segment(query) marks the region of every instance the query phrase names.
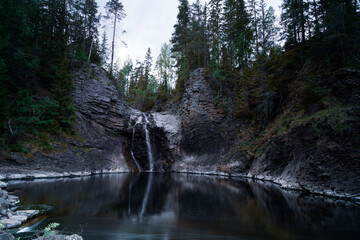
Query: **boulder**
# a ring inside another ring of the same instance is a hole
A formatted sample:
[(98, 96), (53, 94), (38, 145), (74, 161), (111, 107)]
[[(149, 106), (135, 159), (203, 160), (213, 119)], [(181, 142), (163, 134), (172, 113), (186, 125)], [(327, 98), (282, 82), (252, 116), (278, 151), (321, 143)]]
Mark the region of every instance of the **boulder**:
[(21, 219), (9, 219), (11, 218), (8, 219), (0, 220), (0, 223), (4, 225), (6, 229), (8, 229), (15, 228), (21, 226), (22, 222)]
[(2, 193), (2, 197), (0, 193), (0, 197), (5, 198), (3, 199), (8, 199), (8, 197), (9, 195), (7, 191), (3, 190)]
[(9, 205), (9, 206), (13, 207), (18, 205), (20, 202), (18, 197), (13, 195), (8, 195), (7, 202)]
[(39, 210), (18, 210), (20, 211), (16, 211), (15, 214), (19, 216), (25, 216), (29, 219), (33, 218), (39, 214)]
[(9, 219), (9, 220), (18, 221), (22, 223), (26, 222), (28, 219), (28, 217), (23, 215), (12, 215)]
[(15, 238), (13, 235), (4, 231), (0, 231), (0, 240), (14, 240)]
[(0, 215), (1, 215), (5, 216), (9, 208), (8, 203), (5, 199), (1, 198), (0, 199)]
[(69, 236), (63, 235), (57, 235), (44, 237), (40, 237), (34, 240), (82, 240), (84, 239), (80, 236), (76, 234), (74, 234)]
[(2, 181), (0, 181), (0, 189), (4, 189), (7, 188), (7, 183), (6, 183)]

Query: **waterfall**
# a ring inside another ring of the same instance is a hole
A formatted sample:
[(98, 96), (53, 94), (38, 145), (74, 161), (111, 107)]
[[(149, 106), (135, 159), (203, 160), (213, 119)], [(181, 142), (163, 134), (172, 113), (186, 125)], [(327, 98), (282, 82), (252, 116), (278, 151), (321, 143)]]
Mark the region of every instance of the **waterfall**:
[(141, 118), (139, 116), (136, 122), (133, 127), (132, 139), (131, 152), (130, 150), (131, 156), (132, 158), (137, 167), (139, 172), (142, 172), (141, 166), (140, 165), (136, 159), (133, 152), (134, 143), (135, 133), (136, 125), (140, 123), (141, 122)]
[(150, 135), (148, 130), (147, 127), (149, 123), (148, 119), (145, 113), (143, 113), (144, 118), (145, 120), (145, 124), (143, 125), (145, 133), (146, 138), (146, 142), (147, 152), (149, 164), (149, 170), (152, 171), (153, 171), (153, 157), (151, 144), (150, 139)]

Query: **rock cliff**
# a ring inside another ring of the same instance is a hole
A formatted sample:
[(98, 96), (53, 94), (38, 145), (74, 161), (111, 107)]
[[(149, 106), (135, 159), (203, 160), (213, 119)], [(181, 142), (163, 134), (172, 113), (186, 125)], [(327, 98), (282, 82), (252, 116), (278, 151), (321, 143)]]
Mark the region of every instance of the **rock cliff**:
[(222, 109), (217, 106), (214, 100), (215, 94), (210, 88), (208, 82), (205, 78), (203, 69), (198, 69), (190, 73), (185, 92), (179, 106), (177, 106), (175, 111), (179, 117), (181, 122), (181, 127), (180, 132), (181, 138), (179, 143), (181, 155), (174, 164), (172, 169), (176, 171), (201, 172), (215, 173), (219, 172), (220, 159), (230, 150), (238, 132), (243, 126), (239, 121), (235, 121), (230, 115), (225, 113)]
[(287, 188), (300, 189), (309, 192), (360, 199), (360, 144), (359, 140), (360, 126), (359, 89), (360, 75), (357, 71), (342, 70), (333, 74), (326, 79), (332, 89), (334, 84), (342, 87), (337, 89), (335, 95), (336, 99), (332, 99), (320, 110), (310, 113), (300, 107), (300, 96), (304, 88), (301, 82), (295, 82), (289, 87), (290, 93), (279, 115), (260, 131), (261, 127), (257, 127), (225, 114), (214, 105), (214, 95), (200, 69), (190, 73), (189, 83), (177, 112), (181, 120), (181, 145), (182, 155), (173, 166), (173, 170), (184, 172), (201, 172), (243, 176), (273, 181)]
[(92, 64), (73, 63), (73, 82), (74, 88), (73, 95), (74, 103), (76, 108), (75, 125), (76, 134), (74, 136), (62, 135), (56, 136), (56, 142), (52, 144), (53, 150), (47, 151), (38, 151), (31, 155), (26, 155), (19, 153), (12, 153), (0, 162), (0, 179), (9, 178), (23, 178), (85, 175), (102, 172), (119, 172), (130, 171), (125, 155), (126, 147), (128, 141), (126, 129), (127, 129), (127, 121), (129, 114), (126, 102), (121, 99), (116, 89), (104, 70)]

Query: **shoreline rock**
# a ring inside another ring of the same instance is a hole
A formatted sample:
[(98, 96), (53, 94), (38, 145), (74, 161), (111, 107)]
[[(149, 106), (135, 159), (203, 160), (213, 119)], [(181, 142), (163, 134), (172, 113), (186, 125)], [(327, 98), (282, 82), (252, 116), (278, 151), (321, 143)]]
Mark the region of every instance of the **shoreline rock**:
[(7, 184), (1, 181), (0, 180), (0, 185), (2, 186), (2, 190), (0, 187), (0, 224), (2, 224), (3, 229), (8, 229), (15, 228), (20, 226), (25, 222), (35, 217), (39, 214), (39, 210), (27, 210), (15, 211), (11, 209), (15, 207), (20, 203), (20, 202), (17, 196), (11, 195), (9, 195), (7, 191), (3, 190), (7, 188)]
[[(16, 238), (11, 234), (6, 231), (6, 230), (15, 228), (19, 227), (24, 223), (31, 219), (35, 218), (41, 212), (38, 210), (11, 210), (15, 207), (20, 203), (18, 197), (13, 195), (9, 195), (6, 190), (3, 190), (7, 188), (7, 183), (0, 181), (0, 222), (1, 226), (0, 231), (0, 240), (13, 240)], [(81, 236), (74, 234), (70, 236), (66, 235), (58, 235), (47, 237), (41, 237), (37, 239), (54, 240), (84, 240)]]
[(76, 234), (72, 234), (74, 235), (57, 235), (45, 237), (41, 237), (34, 239), (37, 240), (82, 240), (84, 239), (80, 236)]

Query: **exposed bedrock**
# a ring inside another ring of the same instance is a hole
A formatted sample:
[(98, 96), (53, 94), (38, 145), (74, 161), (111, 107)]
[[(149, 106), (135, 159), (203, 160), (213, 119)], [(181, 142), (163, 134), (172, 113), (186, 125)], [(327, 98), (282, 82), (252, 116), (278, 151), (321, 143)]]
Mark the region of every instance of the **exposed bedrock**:
[(243, 127), (239, 122), (235, 121), (216, 106), (214, 99), (216, 95), (210, 88), (207, 80), (205, 79), (203, 69), (198, 69), (190, 73), (185, 92), (180, 104), (176, 111), (177, 115), (180, 117), (181, 125), (181, 138), (179, 143), (180, 149), (180, 156), (173, 166), (173, 170), (178, 171), (203, 172), (218, 172), (220, 164), (221, 157), (229, 151), (236, 137), (237, 132)]
[[(181, 157), (172, 165), (174, 171), (216, 173), (247, 176), (276, 182), (287, 188), (299, 189), (316, 193), (360, 199), (360, 144), (359, 140), (360, 128), (360, 108), (354, 103), (358, 101), (358, 86), (353, 83), (360, 82), (359, 72), (342, 70), (329, 77), (329, 84), (341, 84), (342, 88), (336, 95), (339, 105), (328, 106), (314, 114), (293, 115), (298, 109), (303, 84), (296, 82), (289, 87), (291, 91), (284, 107), (283, 112), (259, 134), (253, 127), (232, 119), (215, 106), (213, 99), (215, 95), (211, 90), (202, 74), (202, 70), (196, 70), (190, 74), (189, 83), (177, 112), (181, 120), (181, 139), (180, 143)], [(349, 92), (354, 93), (352, 97), (347, 96)], [(247, 136), (258, 134), (256, 138)]]

